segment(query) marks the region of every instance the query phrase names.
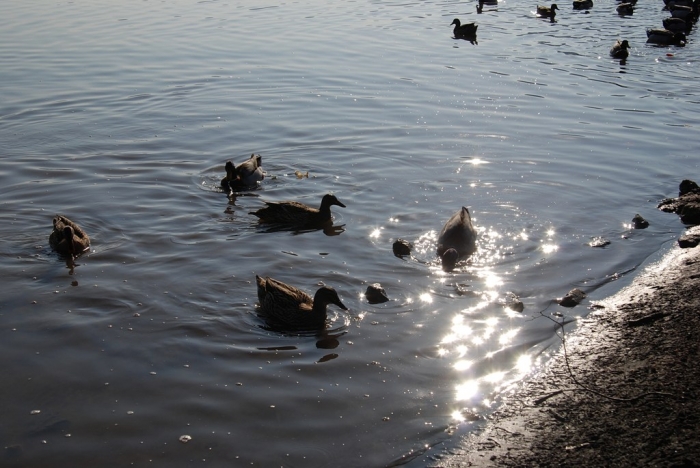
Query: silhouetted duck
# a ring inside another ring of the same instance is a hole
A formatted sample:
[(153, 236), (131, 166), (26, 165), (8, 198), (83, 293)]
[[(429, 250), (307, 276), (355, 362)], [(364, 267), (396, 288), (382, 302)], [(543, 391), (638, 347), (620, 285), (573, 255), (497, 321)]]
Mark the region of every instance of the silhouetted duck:
[(672, 2), (669, 3), (668, 8), (671, 13), (671, 16), (675, 18), (679, 18), (683, 19), (687, 21), (692, 21), (697, 20), (700, 9), (700, 1), (696, 0), (690, 5), (680, 5), (676, 3)]
[(673, 32), (666, 29), (648, 29), (647, 31), (648, 43), (652, 43), (662, 45), (674, 45), (681, 46), (685, 45), (686, 37), (684, 33), (678, 32)]
[(668, 17), (663, 20), (663, 24), (664, 28), (670, 31), (678, 33), (683, 33), (689, 31), (690, 29), (689, 23), (682, 19), (678, 18)]
[(629, 44), (627, 40), (622, 40), (624, 41), (617, 40), (610, 50), (610, 56), (614, 58), (623, 60), (627, 58), (629, 54), (628, 50)]
[(582, 9), (589, 9), (593, 7), (593, 1), (591, 0), (573, 0), (573, 9), (581, 10)]
[(625, 2), (618, 5), (616, 8), (617, 13), (622, 16), (631, 15), (634, 13), (634, 3), (629, 2)]
[(471, 217), (469, 211), (466, 207), (462, 207), (459, 211), (454, 214), (447, 222), (442, 229), (438, 237), (437, 246), (437, 254), (442, 260), (443, 268), (448, 271), (452, 270), (457, 262), (461, 259), (472, 255), (476, 250), (476, 240), (477, 234), (475, 229), (472, 224)]
[(66, 217), (61, 215), (56, 215), (53, 219), (53, 230), (49, 238), (49, 242), (52, 248), (61, 254), (76, 256), (88, 249), (90, 245), (90, 240), (87, 234), (75, 223)]
[(556, 14), (556, 10), (558, 10), (558, 6), (555, 4), (553, 4), (549, 7), (537, 5), (537, 10), (536, 12), (538, 16), (545, 18), (549, 18), (552, 20), (554, 20)]
[(455, 38), (467, 38), (475, 35), (478, 27), (475, 23), (469, 23), (462, 25), (459, 19), (455, 18), (451, 24), (451, 25), (455, 25), (453, 32)]
[(299, 226), (316, 225), (328, 222), (332, 219), (330, 208), (333, 205), (345, 207), (333, 194), (326, 194), (322, 199), (320, 207), (317, 209), (295, 201), (269, 202), (265, 202), (267, 206), (254, 212), (249, 213), (256, 216), (263, 222)]
[(305, 292), (295, 287), (269, 277), (262, 278), (256, 274), (257, 293), (260, 304), (260, 313), (265, 319), (268, 324), (274, 328), (289, 331), (307, 331), (324, 329), (327, 316), (327, 305), (333, 304), (344, 310), (348, 310), (346, 306), (342, 303), (336, 291), (332, 287), (324, 286), (318, 289), (313, 298)]

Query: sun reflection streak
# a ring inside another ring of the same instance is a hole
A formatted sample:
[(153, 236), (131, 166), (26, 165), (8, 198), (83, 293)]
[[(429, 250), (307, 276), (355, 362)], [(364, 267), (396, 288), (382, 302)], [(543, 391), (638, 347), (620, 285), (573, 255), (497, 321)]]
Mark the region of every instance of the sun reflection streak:
[(511, 343), (518, 332), (518, 331), (517, 327), (516, 329), (512, 329), (507, 331), (500, 336), (499, 339), (499, 344), (503, 345), (507, 345)]
[(495, 384), (501, 382), (504, 378), (507, 372), (503, 371), (497, 371), (483, 377), (483, 380), (490, 383)]
[(516, 363), (516, 367), (517, 371), (523, 374), (529, 373), (533, 365), (531, 356), (526, 354), (522, 354), (518, 359)]
[(455, 370), (460, 371), (468, 370), (473, 365), (473, 361), (467, 360), (459, 360), (453, 366)]
[(380, 237), (381, 233), (381, 228), (375, 228), (370, 234), (370, 238), (377, 239)]
[(433, 301), (433, 299), (430, 293), (424, 293), (419, 296), (419, 298), (420, 300), (428, 304), (432, 303)]
[(459, 422), (464, 422), (466, 419), (462, 413), (458, 410), (456, 410), (451, 413), (451, 417), (454, 421)]

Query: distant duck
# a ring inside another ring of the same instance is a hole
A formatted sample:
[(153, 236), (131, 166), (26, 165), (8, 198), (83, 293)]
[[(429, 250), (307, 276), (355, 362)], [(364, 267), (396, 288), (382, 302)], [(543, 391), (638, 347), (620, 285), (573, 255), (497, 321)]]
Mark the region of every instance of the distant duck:
[(472, 255), (476, 250), (476, 240), (477, 234), (475, 229), (472, 224), (471, 217), (469, 211), (466, 207), (462, 207), (459, 211), (454, 214), (446, 223), (439, 234), (437, 242), (437, 254), (442, 260), (443, 268), (447, 271), (454, 269), (456, 263), (461, 259)]
[(593, 1), (591, 0), (573, 0), (573, 9), (589, 9), (593, 7)]
[(53, 230), (49, 238), (49, 242), (52, 248), (62, 255), (66, 255), (77, 256), (89, 248), (90, 244), (90, 240), (87, 234), (75, 223), (66, 217), (61, 215), (56, 215), (53, 219)]
[(475, 35), (478, 27), (475, 23), (469, 23), (462, 25), (459, 19), (455, 18), (451, 24), (451, 25), (455, 25), (453, 32), (455, 38), (467, 38)]
[(318, 289), (313, 298), (305, 292), (295, 287), (269, 277), (262, 278), (256, 274), (257, 293), (260, 304), (260, 313), (265, 319), (268, 324), (274, 328), (286, 331), (304, 331), (321, 330), (325, 328), (327, 313), (327, 305), (333, 304), (344, 310), (348, 310), (346, 306), (342, 303), (336, 291), (332, 287), (324, 286)]
[(634, 3), (629, 2), (625, 2), (618, 5), (616, 8), (617, 13), (622, 16), (632, 15), (634, 12)]
[(674, 45), (681, 46), (685, 45), (686, 37), (684, 33), (678, 32), (673, 32), (666, 29), (648, 29), (647, 31), (648, 43), (652, 43), (660, 45)]
[(221, 188), (230, 193), (232, 191), (255, 187), (260, 182), (264, 179), (264, 173), (262, 167), (262, 157), (259, 155), (251, 154), (250, 158), (236, 167), (230, 160), (225, 164), (226, 176), (221, 180)]
[(551, 18), (549, 19), (554, 20), (556, 14), (556, 10), (558, 10), (558, 6), (555, 4), (553, 4), (549, 7), (537, 5), (537, 10), (536, 12), (538, 16), (546, 18)]
[(685, 6), (692, 7), (694, 3), (694, 0), (664, 0), (665, 5), (670, 8), (670, 7), (675, 6)]
[(678, 18), (668, 17), (663, 20), (663, 24), (664, 28), (672, 32), (683, 33), (690, 30), (689, 23), (682, 19)]
[(323, 196), (320, 207), (317, 209), (295, 201), (269, 202), (265, 202), (267, 206), (254, 212), (249, 213), (256, 216), (263, 222), (298, 226), (319, 225), (331, 221), (332, 218), (330, 208), (333, 205), (345, 207), (333, 194), (327, 194)]
[(680, 18), (689, 21), (693, 21), (698, 18), (700, 4), (697, 0), (693, 2), (692, 6), (681, 5), (671, 2), (668, 7), (672, 17), (676, 18)]
[(623, 60), (627, 58), (629, 54), (628, 50), (629, 44), (627, 40), (622, 40), (624, 41), (617, 40), (610, 50), (610, 56), (614, 58)]

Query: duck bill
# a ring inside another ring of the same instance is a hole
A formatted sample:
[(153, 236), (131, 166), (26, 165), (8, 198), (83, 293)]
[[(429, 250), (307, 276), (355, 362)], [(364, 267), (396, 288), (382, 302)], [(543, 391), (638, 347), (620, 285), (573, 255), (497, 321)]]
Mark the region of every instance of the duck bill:
[(348, 309), (339, 299), (336, 303), (335, 301), (334, 304), (343, 310), (347, 311)]

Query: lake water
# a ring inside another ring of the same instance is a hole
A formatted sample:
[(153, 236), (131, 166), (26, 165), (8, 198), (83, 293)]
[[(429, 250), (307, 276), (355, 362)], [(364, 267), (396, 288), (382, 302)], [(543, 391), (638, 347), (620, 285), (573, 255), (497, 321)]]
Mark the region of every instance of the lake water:
[[(558, 346), (556, 319), (572, 330), (591, 302), (618, 291), (648, 262), (669, 249), (683, 228), (677, 217), (656, 211), (659, 199), (676, 195), (679, 180), (698, 176), (698, 53), (692, 33), (685, 48), (646, 46), (645, 28), (661, 26), (662, 3), (640, 2), (633, 17), (617, 17), (613, 0), (599, 0), (588, 15), (563, 4), (555, 23), (533, 17), (536, 3), (503, 2), (476, 15), (475, 3), (398, 1), (82, 1), (4, 2), (0, 19), (0, 229), (3, 263), (0, 291), (3, 466), (314, 466), (384, 466), (401, 463), (423, 466), (478, 423), (497, 404), (499, 392), (540, 366)], [(336, 288), (349, 312), (330, 306), (327, 336), (291, 336), (266, 329), (256, 313), (255, 274), (277, 278), (313, 293), (321, 281)], [(331, 191), (348, 207), (334, 207), (334, 231), (268, 231), (249, 214), (268, 201), (295, 199), (315, 206)], [(435, 238), (443, 223), (463, 205), (469, 207), (479, 231), (478, 253), (454, 273), (444, 274), (435, 260)], [(48, 238), (54, 213), (68, 215), (90, 234), (93, 248), (70, 265), (50, 250)], [(260, 152), (267, 175), (260, 189), (228, 199), (218, 187), (226, 160), (240, 161)], [(452, 38), (451, 21), (478, 21), (478, 45)], [(566, 310), (551, 302), (576, 286), (589, 294), (585, 304)], [(618, 37), (631, 42), (631, 57), (623, 64), (609, 58), (608, 49)], [(367, 284), (380, 282), (392, 301), (372, 306), (363, 298)], [(412, 259), (393, 256), (390, 244), (400, 236), (416, 244)], [(521, 297), (524, 312), (508, 311), (500, 303), (509, 291)], [(637, 212), (652, 224), (647, 230), (630, 230), (627, 225)], [(588, 245), (595, 236), (611, 241), (604, 249)]]

